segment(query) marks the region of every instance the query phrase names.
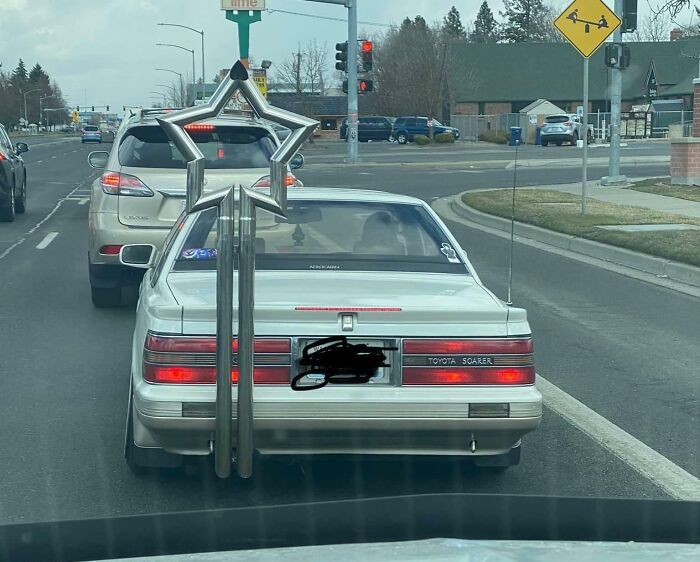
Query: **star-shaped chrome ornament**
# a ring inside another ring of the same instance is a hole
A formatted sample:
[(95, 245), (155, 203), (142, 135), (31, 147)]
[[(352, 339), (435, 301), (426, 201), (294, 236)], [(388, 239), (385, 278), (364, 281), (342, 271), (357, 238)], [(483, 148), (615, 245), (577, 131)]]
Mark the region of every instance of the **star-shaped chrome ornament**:
[(271, 157), (270, 174), (271, 178), (270, 194), (267, 195), (260, 191), (242, 187), (246, 194), (255, 201), (256, 206), (283, 216), (286, 211), (286, 187), (284, 181), (287, 174), (287, 164), (305, 142), (310, 138), (318, 124), (317, 121), (270, 105), (249, 76), (248, 71), (239, 60), (218, 87), (210, 99), (206, 104), (178, 110), (157, 119), (160, 125), (179, 150), (187, 162), (187, 186), (186, 213), (218, 205), (234, 186), (203, 195), (204, 173), (204, 156), (185, 128), (188, 125), (218, 116), (223, 110), (228, 102), (240, 91), (257, 116), (282, 125), (293, 131)]
[(238, 235), (238, 340), (237, 431), (235, 453), (238, 475), (246, 479), (252, 475), (253, 443), (254, 287), (255, 260), (256, 207), (282, 216), (286, 215), (287, 197), (285, 182), (288, 162), (316, 129), (317, 121), (271, 106), (251, 79), (244, 65), (239, 60), (216, 90), (207, 104), (174, 111), (156, 120), (187, 161), (187, 187), (185, 211), (191, 213), (212, 207), (218, 207), (217, 278), (216, 288), (217, 304), (217, 348), (215, 462), (217, 476), (224, 478), (230, 475), (232, 455), (232, 404), (231, 379), (233, 324), (234, 218), (235, 185), (207, 194), (203, 193), (205, 162), (204, 156), (185, 128), (188, 125), (218, 116), (236, 93), (240, 91), (258, 117), (278, 123), (293, 130), (271, 157), (270, 171), (271, 185), (269, 194), (240, 185), (239, 192)]

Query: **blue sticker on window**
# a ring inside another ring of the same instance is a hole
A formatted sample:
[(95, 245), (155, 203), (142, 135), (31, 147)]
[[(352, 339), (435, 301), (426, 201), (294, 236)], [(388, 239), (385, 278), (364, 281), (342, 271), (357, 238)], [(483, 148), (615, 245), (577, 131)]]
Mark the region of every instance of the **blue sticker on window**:
[(216, 258), (217, 254), (217, 250), (213, 248), (200, 248), (198, 249), (192, 249), (184, 250), (181, 254), (181, 258), (189, 260), (207, 260)]

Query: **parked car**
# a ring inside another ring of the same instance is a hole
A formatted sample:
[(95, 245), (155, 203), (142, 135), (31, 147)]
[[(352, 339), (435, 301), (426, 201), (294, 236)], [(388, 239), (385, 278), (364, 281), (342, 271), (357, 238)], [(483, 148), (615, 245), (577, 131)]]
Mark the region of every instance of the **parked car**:
[[(104, 172), (92, 185), (89, 215), (89, 273), (92, 301), (97, 308), (122, 305), (122, 288), (139, 284), (141, 279), (138, 270), (120, 265), (119, 252), (123, 245), (133, 243), (150, 243), (159, 247), (184, 208), (186, 189), (186, 162), (154, 118), (163, 114), (163, 110), (143, 110), (124, 123), (117, 133), (111, 152), (94, 152), (87, 158), (93, 167), (104, 168)], [(216, 190), (232, 185), (265, 188), (270, 186), (269, 167), (270, 158), (280, 143), (269, 123), (245, 117), (222, 116), (189, 126), (190, 134), (206, 157), (205, 190)], [(287, 185), (296, 187), (302, 184), (292, 173), (287, 176)], [(294, 169), (303, 166), (303, 158), (299, 155), (289, 166)]]
[[(466, 471), (473, 465), (499, 471), (519, 462), (522, 436), (538, 428), (542, 413), (542, 397), (535, 385), (533, 342), (525, 310), (507, 306), (482, 284), (466, 253), (426, 202), (402, 195), (350, 189), (303, 188), (289, 192), (287, 216), (280, 219), (261, 209), (256, 216), (268, 225), (256, 232), (256, 327), (255, 384), (255, 447), (264, 454), (328, 454), (447, 455), (461, 459)], [(125, 455), (128, 466), (137, 473), (147, 467), (177, 467), (186, 455), (210, 455), (215, 427), (217, 208), (182, 216), (155, 261), (155, 249), (141, 245), (122, 248), (122, 264), (147, 268), (136, 313), (127, 413)], [(346, 343), (381, 348), (385, 360), (359, 384), (344, 384), (336, 378), (321, 390), (328, 375), (307, 370), (299, 361), (306, 352), (328, 344), (326, 338), (347, 336)], [(238, 373), (234, 355), (231, 384), (236, 385)]]
[(98, 126), (94, 125), (84, 125), (82, 128), (81, 137), (81, 141), (83, 144), (87, 142), (93, 142), (102, 143), (102, 132)]
[(0, 123), (0, 222), (12, 222), (17, 214), (24, 213), (26, 209), (27, 191), (27, 176), (25, 164), (21, 154), (29, 150), (28, 145), (23, 142), (13, 143), (4, 126)]
[[(360, 142), (375, 141), (388, 141), (392, 140), (393, 123), (395, 119), (391, 117), (379, 116), (372, 116), (368, 117), (360, 117), (358, 121), (358, 139)], [(343, 121), (340, 128), (340, 139), (347, 140), (348, 123), (346, 117)]]
[[(416, 135), (423, 135), (428, 136), (430, 132), (428, 125), (429, 118), (418, 116), (405, 116), (396, 119), (393, 129), (393, 135), (399, 144), (405, 144), (413, 141)], [(459, 139), (460, 134), (458, 129), (441, 124), (437, 119), (432, 119), (433, 125), (433, 133), (435, 135), (446, 132), (452, 133), (455, 137), (455, 139)]]
[[(541, 145), (545, 147), (550, 143), (554, 143), (559, 146), (566, 142), (574, 146), (576, 145), (578, 140), (582, 138), (583, 124), (581, 118), (575, 114), (557, 114), (546, 117), (540, 133), (541, 137)], [(588, 129), (588, 144), (594, 143), (594, 125), (589, 124)]]

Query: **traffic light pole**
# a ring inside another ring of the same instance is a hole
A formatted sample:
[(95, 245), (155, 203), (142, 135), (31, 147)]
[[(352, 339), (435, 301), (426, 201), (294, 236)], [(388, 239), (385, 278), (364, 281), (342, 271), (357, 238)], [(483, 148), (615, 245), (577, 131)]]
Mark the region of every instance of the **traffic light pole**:
[[(613, 185), (626, 183), (627, 179), (625, 176), (620, 174), (620, 133), (621, 115), (622, 73), (620, 61), (621, 56), (618, 56), (617, 64), (611, 68), (611, 89), (610, 142), (609, 171), (608, 176), (602, 178), (601, 185)], [(623, 0), (615, 0), (614, 7), (614, 12), (619, 17), (623, 17)], [(622, 44), (622, 25), (614, 31), (613, 38), (613, 43)]]
[(348, 57), (347, 63), (348, 77), (348, 106), (347, 159), (349, 163), (356, 163), (358, 159), (358, 114), (359, 110), (358, 105), (358, 62), (357, 23), (357, 0), (346, 0), (346, 6), (348, 10), (348, 49), (347, 53)]

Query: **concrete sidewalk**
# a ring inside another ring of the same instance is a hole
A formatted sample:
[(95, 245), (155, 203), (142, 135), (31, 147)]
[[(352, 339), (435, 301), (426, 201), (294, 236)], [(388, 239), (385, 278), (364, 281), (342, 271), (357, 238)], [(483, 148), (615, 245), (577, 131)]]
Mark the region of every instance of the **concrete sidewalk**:
[[(665, 196), (616, 187), (608, 187), (602, 186), (597, 182), (588, 182), (588, 198), (623, 205), (648, 208), (657, 211), (677, 214), (700, 219), (700, 202)], [(560, 191), (577, 195), (581, 195), (581, 182), (577, 183), (541, 186), (536, 187), (539, 189)]]

